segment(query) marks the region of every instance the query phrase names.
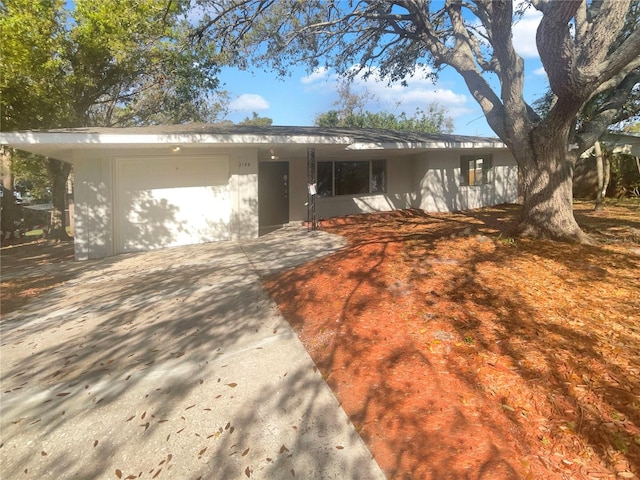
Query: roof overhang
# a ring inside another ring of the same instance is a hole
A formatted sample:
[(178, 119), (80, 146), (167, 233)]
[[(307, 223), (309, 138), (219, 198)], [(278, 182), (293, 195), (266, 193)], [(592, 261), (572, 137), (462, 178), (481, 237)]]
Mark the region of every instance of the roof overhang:
[(309, 147), (317, 148), (327, 155), (336, 155), (341, 152), (394, 151), (398, 154), (410, 155), (429, 150), (478, 148), (487, 149), (505, 149), (505, 145), (497, 139), (448, 135), (433, 135), (384, 131), (347, 129), (325, 129), (317, 127), (285, 127), (243, 128), (239, 126), (210, 126), (183, 125), (179, 126), (116, 128), (93, 128), (39, 131), (0, 132), (0, 144), (73, 163), (75, 151), (137, 149), (175, 151), (177, 147), (187, 149), (192, 153), (200, 149), (214, 146), (231, 148), (256, 147), (264, 157), (277, 148), (279, 154), (300, 155)]
[(640, 135), (636, 135), (623, 133), (610, 133), (605, 135), (603, 140), (606, 143), (613, 153), (619, 153), (631, 155), (635, 157), (640, 157)]

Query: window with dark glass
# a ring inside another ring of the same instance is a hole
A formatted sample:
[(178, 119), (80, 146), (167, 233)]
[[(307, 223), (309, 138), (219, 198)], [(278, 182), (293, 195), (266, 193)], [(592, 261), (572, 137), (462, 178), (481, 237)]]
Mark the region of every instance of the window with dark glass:
[(369, 193), (369, 161), (354, 161), (352, 162), (335, 162), (335, 195), (344, 195)]
[(488, 183), (492, 165), (491, 155), (473, 156), (466, 155), (461, 157), (460, 163), (461, 173), (461, 185), (476, 186)]
[(386, 160), (375, 160), (371, 162), (371, 193), (379, 193), (386, 192)]
[(375, 160), (371, 161), (352, 161), (318, 162), (317, 167), (317, 194), (321, 196), (344, 195), (352, 195), (372, 193), (381, 193), (386, 191), (386, 160)]
[(333, 196), (333, 162), (317, 162), (317, 196)]

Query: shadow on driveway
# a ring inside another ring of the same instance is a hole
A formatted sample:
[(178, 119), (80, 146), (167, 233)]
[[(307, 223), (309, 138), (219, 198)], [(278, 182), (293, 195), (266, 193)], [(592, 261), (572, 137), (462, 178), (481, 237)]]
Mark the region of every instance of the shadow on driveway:
[(4, 318), (0, 326), (2, 385), (0, 444), (0, 478), (355, 478), (385, 478), (297, 338), (262, 288), (258, 272), (270, 273), (328, 253), (343, 245), (344, 239), (320, 232), (287, 229), (244, 244), (229, 242), (183, 247), (70, 264), (69, 280)]

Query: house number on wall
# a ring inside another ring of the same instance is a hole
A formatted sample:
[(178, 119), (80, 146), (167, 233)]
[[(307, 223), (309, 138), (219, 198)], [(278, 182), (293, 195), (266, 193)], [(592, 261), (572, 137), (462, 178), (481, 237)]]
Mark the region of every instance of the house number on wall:
[(247, 167), (251, 167), (251, 163), (249, 162), (239, 162), (238, 165), (240, 168)]

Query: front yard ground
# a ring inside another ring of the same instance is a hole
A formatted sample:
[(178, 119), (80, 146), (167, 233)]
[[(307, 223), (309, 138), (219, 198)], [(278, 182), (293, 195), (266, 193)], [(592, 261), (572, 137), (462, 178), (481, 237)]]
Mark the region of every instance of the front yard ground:
[(322, 229), (348, 237), (349, 246), (335, 254), (265, 280), (265, 286), (295, 330), (389, 479), (480, 479), (542, 478), (565, 479), (638, 478), (640, 471), (640, 201), (624, 201), (594, 213), (592, 203), (575, 203), (576, 217), (583, 228), (602, 243), (597, 247), (511, 238), (507, 232), (517, 222), (519, 206), (503, 206), (456, 214), (432, 214), (410, 211), (355, 216), (322, 222)]
[[(640, 201), (618, 202), (597, 213), (590, 203), (576, 203), (576, 216), (582, 227), (602, 243), (595, 247), (510, 238), (508, 232), (518, 219), (518, 206), (503, 206), (456, 214), (428, 214), (412, 211), (357, 216), (323, 222), (322, 229), (348, 237), (350, 244), (340, 252), (265, 280), (266, 287), (292, 325), (389, 478), (410, 479), (483, 479), (540, 478), (567, 479), (638, 478), (640, 467)], [(56, 265), (72, 259), (72, 245), (43, 243), (2, 248), (1, 313), (15, 310), (66, 279)]]

